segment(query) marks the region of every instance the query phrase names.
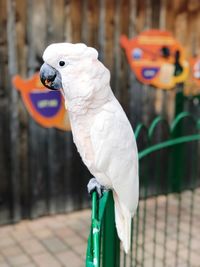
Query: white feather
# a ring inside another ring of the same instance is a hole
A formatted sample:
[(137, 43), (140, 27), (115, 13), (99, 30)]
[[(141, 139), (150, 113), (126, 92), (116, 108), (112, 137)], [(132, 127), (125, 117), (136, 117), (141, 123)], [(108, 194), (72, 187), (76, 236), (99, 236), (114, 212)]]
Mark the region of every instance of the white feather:
[[(126, 253), (130, 247), (131, 223), (131, 219), (134, 214), (138, 204), (139, 185), (138, 174), (138, 155), (136, 143), (132, 128), (124, 112), (119, 103), (114, 96), (109, 85), (110, 79), (110, 72), (97, 59), (97, 51), (82, 44), (65, 44), (54, 44), (50, 46), (45, 50), (43, 58), (50, 65), (57, 69), (61, 75), (66, 105), (67, 105), (73, 134), (73, 138), (82, 159), (90, 171), (101, 185), (113, 190), (116, 224), (118, 235), (122, 242)], [(69, 64), (64, 68), (58, 68), (58, 61), (65, 59)]]

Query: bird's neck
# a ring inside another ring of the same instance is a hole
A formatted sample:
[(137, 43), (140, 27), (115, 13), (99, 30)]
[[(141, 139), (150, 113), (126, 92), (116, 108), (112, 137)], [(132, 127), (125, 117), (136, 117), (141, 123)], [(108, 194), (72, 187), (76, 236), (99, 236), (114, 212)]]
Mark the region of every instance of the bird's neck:
[(101, 92), (96, 92), (88, 97), (75, 97), (70, 99), (66, 97), (64, 97), (65, 99), (65, 104), (67, 109), (70, 114), (77, 116), (85, 116), (85, 114), (91, 114), (91, 115), (96, 113), (100, 111), (105, 104), (113, 99), (113, 93), (110, 88), (110, 86), (107, 86), (109, 87), (105, 90), (104, 94), (99, 93)]

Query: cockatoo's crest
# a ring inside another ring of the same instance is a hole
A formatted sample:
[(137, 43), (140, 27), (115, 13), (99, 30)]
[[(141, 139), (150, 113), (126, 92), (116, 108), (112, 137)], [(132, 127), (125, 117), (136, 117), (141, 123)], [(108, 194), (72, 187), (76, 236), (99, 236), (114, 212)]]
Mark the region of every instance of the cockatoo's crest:
[[(42, 83), (49, 88), (55, 90), (60, 89), (65, 98), (65, 103), (68, 109), (83, 113), (88, 109), (88, 104), (92, 108), (99, 106), (103, 101), (107, 100), (107, 95), (112, 91), (108, 88), (110, 81), (110, 72), (98, 59), (98, 54), (97, 50), (82, 43), (75, 44), (67, 43), (56, 43), (48, 46), (44, 52), (43, 57), (45, 63), (40, 72)], [(100, 79), (102, 83), (98, 83)]]
[(58, 64), (60, 60), (65, 60), (70, 62), (71, 59), (74, 59), (81, 60), (85, 58), (96, 59), (98, 58), (98, 54), (97, 50), (91, 47), (89, 47), (82, 43), (73, 44), (71, 43), (56, 43), (48, 46), (44, 52), (43, 56), (43, 60), (50, 65), (55, 68), (60, 67)]

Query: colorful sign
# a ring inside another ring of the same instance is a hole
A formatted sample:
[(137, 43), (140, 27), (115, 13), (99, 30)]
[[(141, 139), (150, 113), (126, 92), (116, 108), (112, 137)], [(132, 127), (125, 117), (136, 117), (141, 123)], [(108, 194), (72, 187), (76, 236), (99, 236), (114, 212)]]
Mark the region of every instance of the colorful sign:
[(37, 122), (44, 127), (48, 128), (51, 127), (55, 127), (62, 130), (70, 130), (70, 125), (68, 117), (67, 112), (64, 106), (64, 101), (60, 91), (51, 91), (47, 89), (41, 84), (40, 80), (39, 73), (35, 73), (30, 79), (26, 80), (22, 79), (18, 74), (13, 79), (13, 83), (16, 89), (20, 91), (23, 101), (29, 113), (33, 118)]
[(168, 90), (174, 88), (177, 83), (184, 82), (187, 78), (189, 70), (189, 65), (185, 58), (185, 55), (183, 47), (173, 37), (170, 32), (157, 30), (149, 30), (142, 33), (136, 37), (130, 40), (125, 36), (121, 36), (120, 41), (121, 46), (125, 49), (126, 54), (128, 61), (138, 80), (143, 83), (155, 86), (155, 87)]
[(189, 62), (190, 62), (190, 71), (189, 76), (186, 82), (186, 84), (184, 90), (184, 94), (188, 96), (190, 95), (194, 96), (196, 95), (200, 95), (200, 57), (192, 57)]

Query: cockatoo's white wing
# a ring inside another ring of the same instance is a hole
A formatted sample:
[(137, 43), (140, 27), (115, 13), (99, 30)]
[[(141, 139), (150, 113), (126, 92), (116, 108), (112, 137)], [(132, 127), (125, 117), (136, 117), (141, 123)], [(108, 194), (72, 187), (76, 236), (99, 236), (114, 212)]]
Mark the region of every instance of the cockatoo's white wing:
[(116, 99), (113, 96), (113, 100), (108, 102), (102, 109), (102, 110), (96, 117), (90, 132), (91, 136), (91, 142), (94, 153), (94, 165), (97, 171), (94, 174), (99, 183), (103, 185), (109, 185), (113, 190), (113, 194), (115, 205), (115, 218), (118, 235), (122, 242), (126, 253), (130, 250), (131, 230), (131, 219), (134, 214), (138, 204), (139, 189), (138, 172), (138, 153), (134, 135), (130, 124), (124, 112)]
[[(95, 164), (97, 170), (102, 176), (104, 175), (111, 180), (112, 187), (118, 196), (120, 201), (126, 206), (132, 215), (137, 207), (138, 201), (138, 154), (135, 139), (132, 128), (124, 112), (116, 99), (107, 103), (96, 117), (90, 131), (91, 137), (91, 142), (93, 147)], [(96, 178), (101, 185), (101, 178), (96, 175)]]

